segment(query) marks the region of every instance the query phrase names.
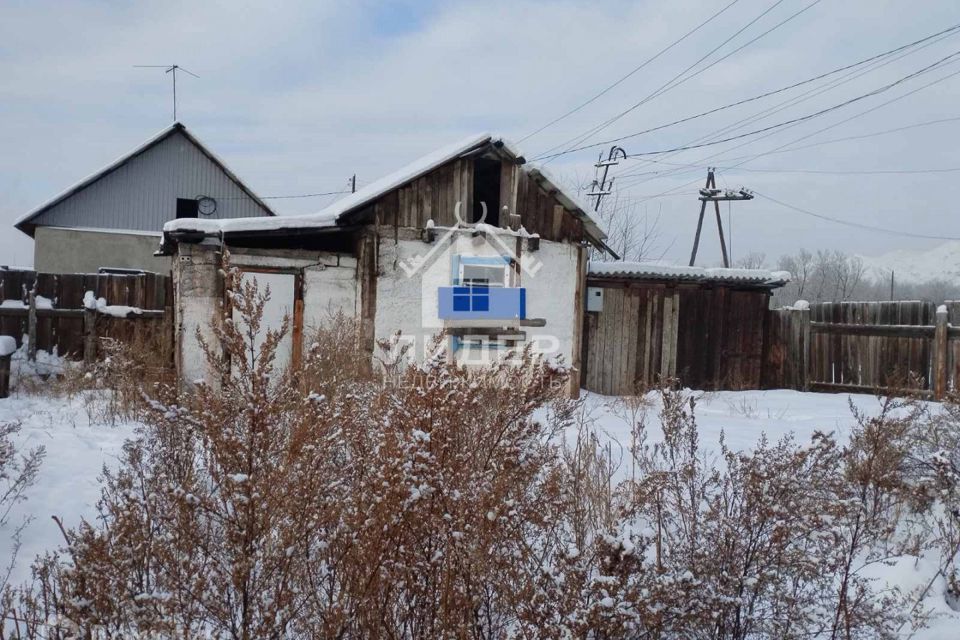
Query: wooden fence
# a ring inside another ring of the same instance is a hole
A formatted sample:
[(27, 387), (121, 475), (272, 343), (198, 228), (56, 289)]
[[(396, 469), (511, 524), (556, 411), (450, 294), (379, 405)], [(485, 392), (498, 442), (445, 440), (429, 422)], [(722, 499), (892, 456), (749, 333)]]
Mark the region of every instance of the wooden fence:
[(722, 286), (672, 285), (596, 279), (588, 283), (601, 304), (585, 315), (581, 360), (582, 384), (586, 389), (606, 395), (628, 395), (662, 377), (677, 378), (682, 385), (705, 390), (780, 388), (828, 392), (897, 393), (908, 391), (939, 400), (951, 391), (960, 391), (960, 301), (949, 301), (941, 305), (917, 301), (821, 303), (802, 309), (768, 310), (769, 292)]
[[(20, 270), (0, 269), (0, 334), (15, 337), (19, 348), (26, 337), (31, 355), (40, 349), (69, 358), (91, 360), (96, 358), (100, 338), (131, 339), (133, 335), (155, 335), (172, 360), (172, 291), (170, 277), (150, 273), (130, 274), (57, 274)], [(84, 307), (84, 295), (91, 290), (97, 298), (104, 298), (110, 306), (127, 306), (142, 310), (123, 318)]]
[(788, 309), (771, 311), (768, 333), (763, 386), (767, 388), (788, 388), (818, 391), (866, 392), (907, 390), (939, 399), (960, 385), (960, 325), (960, 302), (949, 302), (939, 306), (933, 303), (916, 301), (892, 302), (849, 302), (816, 304), (807, 309)]
[(607, 395), (633, 394), (638, 388), (657, 384), (660, 378), (679, 378), (684, 385), (700, 389), (760, 389), (764, 360), (764, 334), (770, 294), (766, 289), (746, 289), (722, 285), (666, 284), (610, 279), (593, 279), (587, 285), (595, 292), (602, 288), (602, 308), (587, 312), (584, 323), (581, 360), (581, 381), (585, 389)]

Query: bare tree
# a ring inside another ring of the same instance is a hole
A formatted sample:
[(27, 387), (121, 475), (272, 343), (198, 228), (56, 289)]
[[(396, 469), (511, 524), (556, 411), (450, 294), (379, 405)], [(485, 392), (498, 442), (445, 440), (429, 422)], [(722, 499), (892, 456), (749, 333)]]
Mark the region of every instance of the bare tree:
[(766, 265), (766, 254), (761, 252), (752, 252), (739, 259), (735, 262), (734, 266), (738, 268), (749, 269), (763, 269)]

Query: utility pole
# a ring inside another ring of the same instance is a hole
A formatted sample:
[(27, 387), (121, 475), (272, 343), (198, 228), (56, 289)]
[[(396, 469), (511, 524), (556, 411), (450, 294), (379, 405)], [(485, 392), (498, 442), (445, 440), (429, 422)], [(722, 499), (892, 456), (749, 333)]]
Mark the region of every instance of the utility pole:
[(753, 194), (744, 187), (737, 191), (717, 189), (714, 174), (715, 168), (710, 167), (707, 171), (707, 177), (705, 187), (700, 192), (701, 207), (692, 251), (689, 266), (694, 266), (696, 260), (707, 202), (714, 202), (716, 220), (723, 259), (724, 268), (729, 268), (730, 264), (723, 229), (719, 205), (719, 201), (740, 201), (753, 199)]
[[(608, 173), (611, 166), (619, 164), (619, 159), (627, 159), (627, 153), (620, 147), (615, 145), (610, 148), (607, 160), (602, 160), (602, 151), (598, 158), (598, 162), (594, 165), (597, 169), (595, 178), (592, 183), (591, 190), (587, 195), (592, 197), (596, 197), (595, 207), (595, 211), (599, 211), (602, 198), (606, 195), (610, 195), (614, 177), (607, 182)], [(596, 176), (599, 176), (602, 168), (602, 177), (598, 180)]]
[(355, 193), (356, 191), (356, 174), (352, 174), (354, 175), (351, 178), (351, 193)]

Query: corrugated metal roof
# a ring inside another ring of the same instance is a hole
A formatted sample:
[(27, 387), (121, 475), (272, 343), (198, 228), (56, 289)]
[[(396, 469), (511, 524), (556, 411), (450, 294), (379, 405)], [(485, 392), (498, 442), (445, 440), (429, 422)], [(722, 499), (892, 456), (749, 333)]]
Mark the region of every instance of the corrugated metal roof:
[[(36, 225), (72, 227), (79, 225), (89, 227), (116, 228), (120, 225), (136, 229), (158, 231), (170, 216), (176, 197), (192, 198), (201, 195), (220, 196), (217, 217), (275, 216), (269, 206), (254, 193), (212, 152), (203, 145), (183, 124), (176, 122), (161, 131), (130, 152), (105, 166), (19, 218), (15, 223), (16, 228), (30, 235)], [(187, 142), (180, 150), (168, 147), (174, 135)], [(140, 160), (149, 157), (151, 162)], [(163, 157), (152, 157), (158, 153)]]
[(793, 278), (789, 272), (757, 269), (713, 268), (679, 266), (653, 262), (599, 262), (591, 261), (588, 270), (588, 278), (629, 278), (689, 282), (706, 282), (744, 284), (779, 287), (789, 282)]

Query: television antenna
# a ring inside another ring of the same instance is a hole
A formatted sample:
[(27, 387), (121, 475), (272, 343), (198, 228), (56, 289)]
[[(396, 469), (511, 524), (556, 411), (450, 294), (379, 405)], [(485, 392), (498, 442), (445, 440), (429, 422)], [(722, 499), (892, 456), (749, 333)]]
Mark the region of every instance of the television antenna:
[(165, 73), (170, 73), (172, 76), (173, 98), (173, 120), (176, 121), (177, 117), (176, 79), (178, 70), (179, 71), (186, 73), (196, 78), (199, 78), (199, 76), (179, 65), (174, 64), (172, 65), (132, 65), (136, 68), (160, 68), (165, 70)]

